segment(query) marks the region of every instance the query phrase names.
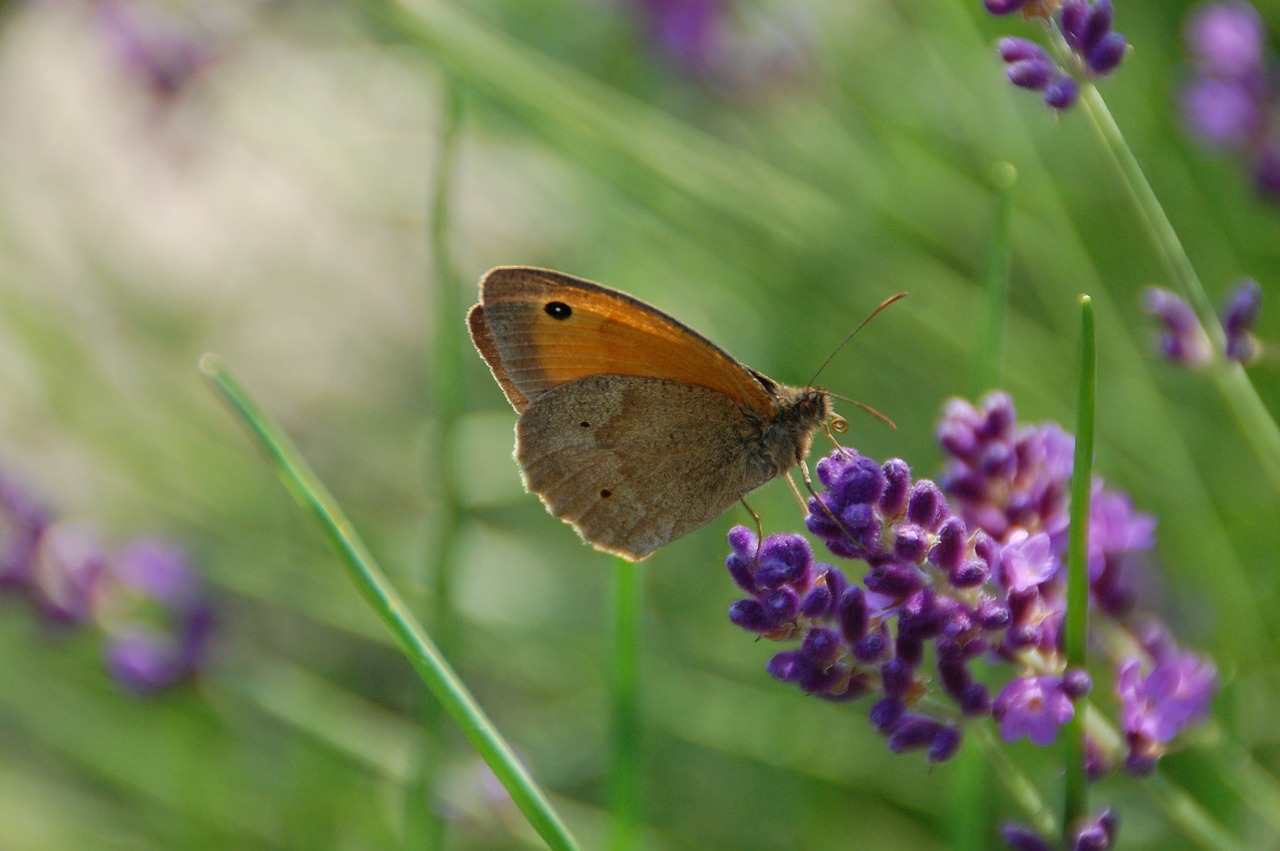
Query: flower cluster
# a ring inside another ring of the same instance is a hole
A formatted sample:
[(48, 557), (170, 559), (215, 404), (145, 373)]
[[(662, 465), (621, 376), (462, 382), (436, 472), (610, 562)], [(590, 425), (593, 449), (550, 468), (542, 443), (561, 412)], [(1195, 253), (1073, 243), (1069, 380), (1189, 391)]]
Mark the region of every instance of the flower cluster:
[[(834, 556), (866, 565), (857, 582), (831, 564), (816, 562), (807, 539), (797, 534), (777, 534), (760, 541), (744, 526), (731, 531), (727, 570), (747, 596), (731, 605), (730, 618), (737, 625), (764, 638), (794, 643), (771, 658), (768, 673), (809, 693), (835, 702), (874, 697), (869, 718), (895, 751), (924, 749), (932, 762), (952, 757), (961, 743), (959, 719), (993, 717), (1007, 742), (1024, 737), (1039, 745), (1049, 745), (1093, 684), (1087, 672), (1067, 667), (1063, 648), (1069, 489), (1075, 438), (1056, 425), (1019, 426), (1010, 397), (994, 392), (976, 406), (958, 399), (948, 403), (936, 435), (949, 460), (938, 482), (913, 478), (907, 464), (897, 458), (881, 464), (850, 450), (839, 449), (816, 465), (823, 491), (809, 500), (806, 526)], [(1114, 665), (1111, 673), (1130, 770), (1147, 772), (1177, 734), (1204, 717), (1217, 683), (1211, 663), (1178, 648), (1159, 622), (1134, 615), (1138, 596), (1131, 561), (1154, 544), (1155, 519), (1134, 510), (1128, 496), (1094, 481), (1088, 540), (1089, 595)], [(1090, 736), (1088, 750), (1095, 777), (1119, 761), (1102, 743), (1117, 737)], [(985, 682), (1005, 681), (994, 697)]]
[(1015, 86), (1041, 92), (1045, 102), (1056, 110), (1068, 109), (1077, 101), (1081, 83), (1108, 75), (1118, 67), (1127, 53), (1128, 45), (1124, 36), (1112, 29), (1114, 12), (1110, 0), (1061, 0), (984, 0), (987, 11), (1003, 16), (1020, 10), (1026, 18), (1037, 17), (1048, 23), (1052, 16), (1065, 46), (1061, 61), (1057, 61), (1040, 45), (1023, 38), (1005, 37), (997, 41), (997, 52), (1007, 65), (1007, 77)]
[[(1209, 365), (1214, 360), (1214, 350), (1207, 334), (1190, 306), (1178, 295), (1163, 287), (1147, 287), (1142, 294), (1144, 310), (1165, 326), (1159, 336), (1158, 347), (1165, 358), (1176, 364), (1193, 369)], [(1248, 364), (1257, 359), (1262, 347), (1252, 333), (1261, 311), (1262, 289), (1254, 279), (1245, 278), (1236, 282), (1228, 292), (1219, 311), (1224, 338), (1223, 356), (1227, 359)]]
[(1209, 146), (1238, 154), (1248, 163), (1258, 193), (1272, 200), (1280, 200), (1280, 134), (1276, 131), (1280, 117), (1280, 91), (1265, 49), (1265, 27), (1255, 8), (1243, 0), (1202, 4), (1193, 13), (1185, 29), (1185, 40), (1191, 56), (1190, 73), (1180, 89), (1183, 120), (1190, 134)]
[(46, 620), (63, 628), (95, 625), (105, 636), (106, 667), (120, 684), (139, 694), (150, 694), (194, 675), (207, 655), (212, 616), (201, 583), (181, 549), (171, 544), (140, 538), (118, 552), (109, 552), (86, 528), (53, 517), (10, 480), (0, 475), (0, 589), (28, 599)]

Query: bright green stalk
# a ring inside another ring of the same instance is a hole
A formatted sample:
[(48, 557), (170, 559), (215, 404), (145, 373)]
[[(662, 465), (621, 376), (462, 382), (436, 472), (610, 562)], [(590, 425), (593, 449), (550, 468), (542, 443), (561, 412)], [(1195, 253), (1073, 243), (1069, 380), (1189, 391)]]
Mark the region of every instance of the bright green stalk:
[[(462, 507), (452, 458), (456, 457), (456, 435), (463, 408), (462, 355), (467, 344), (463, 330), (463, 315), (449, 242), (450, 200), (462, 107), (456, 83), (447, 77), (442, 83), (442, 105), (429, 214), (429, 236), (434, 265), (434, 312), (432, 358), (427, 370), (433, 379), (435, 410), (434, 448), (425, 475), (427, 491), (434, 497), (437, 509), (424, 559), (423, 570), (431, 609), (427, 620), (445, 657), (452, 656), (455, 644), (452, 594), (453, 566)], [(404, 835), (406, 848), (443, 848), (446, 826), (432, 805), (438, 773), (448, 751), (439, 703), (427, 699), (421, 707), (422, 737), (407, 791)]]
[(454, 672), (376, 562), (339, 505), (281, 430), (269, 419), (218, 355), (209, 352), (200, 359), (200, 370), (229, 405), (253, 437), (294, 499), (315, 517), (326, 537), (336, 548), (352, 582), (385, 625), (414, 669), (511, 795), (515, 804), (551, 849), (579, 848), (557, 813), (463, 683)]
[(610, 847), (613, 851), (628, 851), (638, 846), (640, 768), (638, 686), (638, 664), (643, 597), (641, 566), (620, 557), (615, 560), (615, 576), (611, 678), (611, 756), (609, 772), (609, 804), (612, 815)]
[[(1096, 351), (1093, 312), (1090, 298), (1083, 294), (1080, 298), (1081, 319), (1080, 362), (1076, 432), (1070, 494), (1070, 522), (1067, 559), (1067, 597), (1065, 640), (1068, 668), (1085, 670), (1087, 665), (1088, 593), (1088, 540), (1091, 500), (1096, 390)], [(1068, 838), (1065, 834), (1088, 811), (1085, 763), (1085, 719), (1089, 699), (1085, 696), (1076, 701), (1075, 713), (1066, 730), (1065, 764), (1066, 788), (1063, 826), (1065, 843)]]

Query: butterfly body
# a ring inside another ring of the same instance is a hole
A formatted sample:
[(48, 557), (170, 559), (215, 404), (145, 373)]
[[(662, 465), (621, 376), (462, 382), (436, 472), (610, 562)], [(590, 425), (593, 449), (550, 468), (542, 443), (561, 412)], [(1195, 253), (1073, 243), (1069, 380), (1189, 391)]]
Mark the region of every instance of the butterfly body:
[(538, 494), (550, 512), (573, 525), (585, 539), (598, 548), (638, 561), (669, 541), (710, 522), (736, 500), (800, 462), (806, 456), (814, 433), (830, 414), (830, 399), (822, 389), (783, 386), (731, 358), (715, 345), (657, 309), (617, 291), (559, 273), (523, 267), (499, 267), (482, 278), (480, 301), (468, 316), (472, 338), (510, 402), (521, 415), (516, 428), (516, 457), (528, 489)]

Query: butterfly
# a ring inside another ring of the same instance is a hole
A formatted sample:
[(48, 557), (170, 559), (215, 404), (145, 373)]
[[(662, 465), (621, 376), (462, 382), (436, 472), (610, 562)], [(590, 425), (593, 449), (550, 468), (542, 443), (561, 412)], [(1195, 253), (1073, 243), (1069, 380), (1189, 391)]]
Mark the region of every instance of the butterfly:
[(663, 545), (712, 521), (737, 500), (806, 459), (815, 431), (832, 416), (830, 395), (820, 388), (783, 385), (739, 362), (701, 335), (661, 311), (625, 293), (558, 272), (530, 267), (496, 267), (482, 276), (479, 301), (467, 315), (472, 341), (517, 414), (515, 455), (527, 490), (537, 493), (550, 512), (570, 524), (595, 548), (633, 560), (644, 559)]

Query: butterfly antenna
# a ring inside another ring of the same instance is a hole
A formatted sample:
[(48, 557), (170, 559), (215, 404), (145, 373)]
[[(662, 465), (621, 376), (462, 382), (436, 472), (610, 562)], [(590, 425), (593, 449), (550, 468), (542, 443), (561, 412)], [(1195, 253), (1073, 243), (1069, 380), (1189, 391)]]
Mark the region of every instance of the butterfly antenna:
[[(809, 381), (807, 386), (812, 387), (818, 376), (842, 349), (851, 341), (853, 337), (877, 315), (890, 305), (906, 296), (908, 292), (900, 292), (886, 299), (878, 306), (852, 331), (843, 340), (822, 363)], [(882, 415), (872, 412), (884, 419)]]
[(847, 402), (869, 413), (882, 421), (892, 429), (896, 431), (896, 424), (887, 416), (873, 407), (844, 396), (827, 391), (827, 396)]

